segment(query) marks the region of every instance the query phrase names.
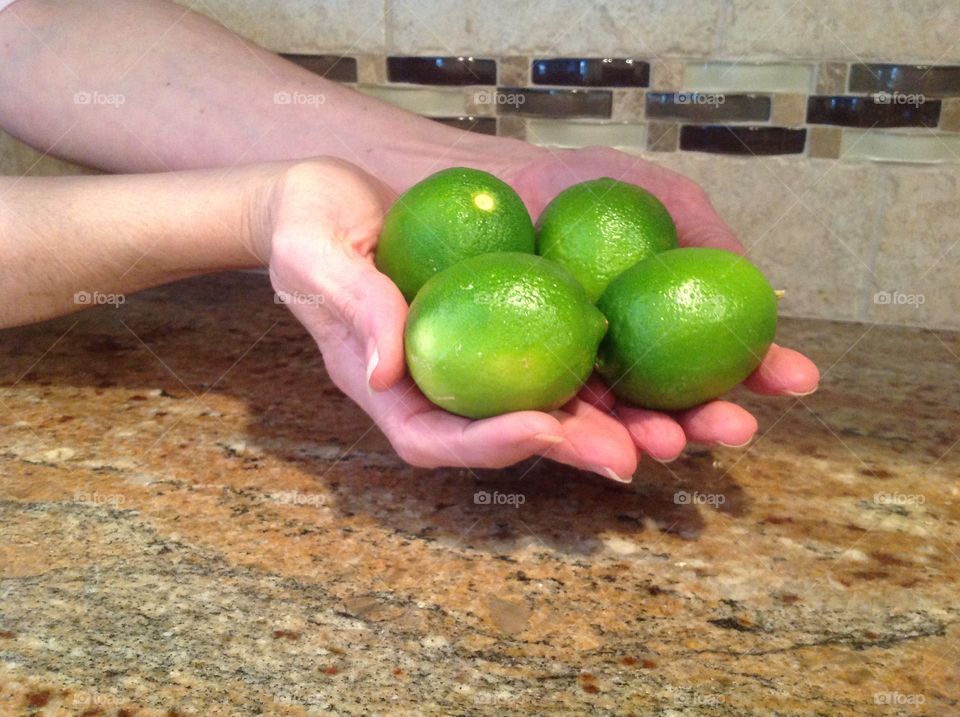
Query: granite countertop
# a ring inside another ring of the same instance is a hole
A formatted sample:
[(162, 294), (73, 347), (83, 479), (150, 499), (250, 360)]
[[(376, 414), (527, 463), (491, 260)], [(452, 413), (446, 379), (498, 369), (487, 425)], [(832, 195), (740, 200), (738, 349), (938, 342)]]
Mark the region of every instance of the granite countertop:
[(181, 282), (62, 319), (0, 333), (0, 715), (439, 715), (454, 714), (819, 715), (960, 714), (960, 334), (815, 321), (783, 320), (779, 340), (810, 352), (825, 374), (820, 392), (802, 399), (741, 398), (759, 417), (763, 433), (748, 450), (694, 448), (668, 467), (644, 460), (632, 486), (620, 487), (541, 459), (505, 471), (421, 470), (403, 466), (370, 421), (328, 382), (315, 347), (258, 275), (231, 274)]

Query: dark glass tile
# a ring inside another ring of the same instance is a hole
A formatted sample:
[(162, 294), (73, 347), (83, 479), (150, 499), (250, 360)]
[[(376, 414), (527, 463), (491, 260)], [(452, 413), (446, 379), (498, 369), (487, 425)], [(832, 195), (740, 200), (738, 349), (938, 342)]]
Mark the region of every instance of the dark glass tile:
[(455, 86), (470, 85), (495, 85), (497, 81), (496, 76), (496, 62), (491, 59), (480, 59), (469, 57), (387, 57), (387, 73), (389, 81), (420, 84)]
[(807, 111), (807, 124), (827, 124), (854, 127), (937, 127), (942, 103), (938, 100), (926, 100), (915, 95), (913, 103), (900, 102), (900, 98), (909, 98), (910, 95), (882, 95), (890, 101), (881, 101), (872, 97), (828, 96), (812, 96), (808, 98)]
[(357, 82), (357, 63), (356, 58), (328, 55), (282, 54), (284, 58), (328, 79), (340, 82)]
[(732, 121), (754, 122), (770, 120), (771, 100), (769, 96), (682, 92), (684, 93), (646, 93), (646, 114), (649, 119), (673, 119), (694, 122), (714, 123)]
[(922, 66), (883, 64), (856, 64), (851, 66), (849, 85), (850, 91), (856, 93), (897, 92), (935, 96), (960, 96), (960, 66)]
[(495, 118), (487, 117), (461, 116), (463, 117), (432, 117), (433, 120), (446, 125), (460, 129), (490, 135), (496, 135), (497, 126)]
[(806, 130), (775, 127), (763, 127), (689, 125), (681, 127), (680, 148), (683, 150), (742, 155), (798, 154), (803, 152), (806, 138)]
[(574, 58), (555, 58), (551, 59), (534, 59), (532, 66), (533, 84), (544, 85), (576, 86), (589, 87), (645, 87), (649, 86), (650, 65), (646, 62), (629, 59), (599, 58), (592, 59)]
[(521, 88), (498, 88), (496, 95), (496, 106), (498, 114), (553, 118), (607, 118), (611, 117), (612, 101), (612, 93), (607, 90), (529, 89)]

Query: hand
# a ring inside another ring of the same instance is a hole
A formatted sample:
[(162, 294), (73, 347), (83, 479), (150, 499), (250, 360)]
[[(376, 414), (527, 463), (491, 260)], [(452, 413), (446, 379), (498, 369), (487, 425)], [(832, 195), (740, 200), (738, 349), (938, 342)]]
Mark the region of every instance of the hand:
[[(664, 203), (676, 222), (680, 244), (684, 246), (710, 246), (744, 254), (745, 250), (712, 207), (704, 191), (692, 181), (676, 173), (635, 157), (604, 147), (576, 150), (535, 150), (533, 154), (523, 155), (497, 173), (518, 190), (535, 220), (543, 208), (558, 192), (575, 183), (604, 176), (640, 185), (653, 193)], [(757, 421), (749, 412), (733, 403), (718, 400), (689, 410), (670, 414), (618, 405), (602, 384), (595, 379), (565, 409), (599, 425), (602, 416), (617, 416), (638, 448), (658, 460), (670, 461), (681, 453), (687, 441), (711, 443), (737, 447), (748, 443), (757, 430)], [(761, 365), (744, 383), (751, 391), (766, 395), (806, 395), (817, 389), (820, 373), (811, 361), (795, 351), (773, 345)], [(550, 456), (576, 465), (579, 460), (576, 444), (568, 443), (555, 448)], [(628, 465), (634, 446), (621, 439), (616, 446), (617, 455), (608, 459), (609, 464)]]
[[(503, 467), (562, 445), (569, 462), (611, 478), (633, 474), (636, 458), (627, 430), (617, 420), (578, 401), (569, 410), (550, 413), (522, 411), (478, 421), (455, 416), (432, 405), (405, 374), (402, 332), (408, 307), (392, 281), (374, 268), (373, 255), (384, 213), (395, 198), (383, 184), (350, 164), (338, 160), (322, 159), (294, 164), (268, 190), (256, 198), (252, 213), (259, 254), (267, 258), (272, 285), (319, 345), (331, 380), (373, 418), (403, 460), (416, 466)], [(625, 460), (607, 462), (624, 442), (631, 448)]]

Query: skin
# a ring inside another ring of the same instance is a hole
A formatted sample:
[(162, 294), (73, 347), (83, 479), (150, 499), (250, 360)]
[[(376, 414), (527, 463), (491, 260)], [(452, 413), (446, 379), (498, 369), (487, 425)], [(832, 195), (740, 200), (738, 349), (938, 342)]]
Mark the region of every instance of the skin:
[[(556, 193), (578, 181), (605, 176), (642, 185), (664, 202), (676, 221), (681, 245), (744, 250), (695, 183), (653, 164), (603, 147), (557, 152), (506, 139), (461, 132), (386, 105), (325, 80), (243, 40), (207, 18), (160, 0), (86, 0), (82, 3), (21, 0), (0, 14), (0, 127), (45, 152), (113, 172), (166, 172), (221, 167), (204, 178), (181, 173), (143, 178), (82, 178), (4, 181), (0, 187), (0, 246), (7, 269), (0, 280), (5, 301), (3, 325), (24, 323), (76, 309), (71, 297), (75, 290), (130, 291), (189, 275), (232, 267), (268, 264), (275, 288), (330, 297), (322, 306), (290, 305), (319, 345), (331, 378), (376, 421), (404, 460), (419, 466), (501, 467), (538, 453), (621, 481), (629, 478), (643, 452), (662, 462), (676, 458), (688, 441), (740, 446), (757, 431), (757, 422), (746, 410), (723, 400), (673, 415), (618, 406), (596, 379), (562, 410), (551, 413), (524, 412), (471, 422), (431, 407), (404, 375), (401, 332), (407, 307), (395, 287), (372, 267), (371, 256), (384, 210), (396, 194), (433, 172), (449, 166), (468, 166), (493, 172), (517, 189), (534, 218)], [(816, 389), (820, 377), (814, 364), (798, 353), (775, 345), (745, 385), (763, 395), (804, 395)], [(77, 104), (77, 91), (123, 96), (123, 104)], [(277, 104), (277, 91), (323, 97), (323, 104)], [(207, 202), (198, 202), (196, 192), (174, 196), (178, 181), (206, 183)], [(237, 221), (236, 212), (250, 225), (238, 234), (225, 233), (219, 222)], [(50, 201), (61, 182), (73, 213)], [(281, 165), (236, 165), (324, 157)], [(137, 229), (147, 212), (151, 225)]]

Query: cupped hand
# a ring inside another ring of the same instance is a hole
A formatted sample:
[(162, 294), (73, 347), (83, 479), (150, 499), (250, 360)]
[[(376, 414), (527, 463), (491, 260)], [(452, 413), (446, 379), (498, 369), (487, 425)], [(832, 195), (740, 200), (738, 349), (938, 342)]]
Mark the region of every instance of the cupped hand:
[(556, 454), (569, 463), (616, 480), (629, 480), (636, 467), (637, 456), (626, 425), (605, 409), (576, 399), (562, 410), (552, 412), (522, 411), (473, 422), (442, 410), (429, 402), (406, 374), (402, 334), (408, 306), (393, 282), (374, 267), (373, 256), (384, 214), (395, 197), (386, 186), (347, 162), (325, 158), (298, 163), (285, 169), (271, 188), (255, 201), (261, 206), (254, 212), (259, 255), (268, 258), (272, 287), (319, 344), (330, 379), (375, 421), (403, 460), (420, 467), (447, 466), (487, 468), (504, 467), (538, 454)]
[[(540, 150), (520, 155), (496, 172), (519, 192), (534, 219), (556, 194), (573, 184), (600, 177), (609, 177), (643, 186), (663, 202), (676, 221), (680, 245), (716, 247), (742, 254), (746, 251), (713, 208), (704, 191), (694, 182), (681, 175), (636, 157), (605, 147), (595, 147), (577, 150)], [(757, 430), (757, 420), (743, 408), (731, 402), (719, 400), (685, 411), (668, 413), (640, 409), (618, 404), (599, 380), (592, 380), (566, 409), (570, 415), (601, 413), (618, 418), (632, 440), (627, 442), (620, 433), (611, 434), (608, 462), (626, 464), (636, 449), (660, 461), (668, 461), (677, 457), (688, 441), (739, 447), (749, 442)], [(758, 394), (802, 396), (816, 391), (820, 375), (815, 365), (800, 353), (774, 344), (763, 359), (761, 365), (743, 384)], [(580, 463), (582, 443), (570, 441), (555, 447), (550, 457), (573, 464)]]

